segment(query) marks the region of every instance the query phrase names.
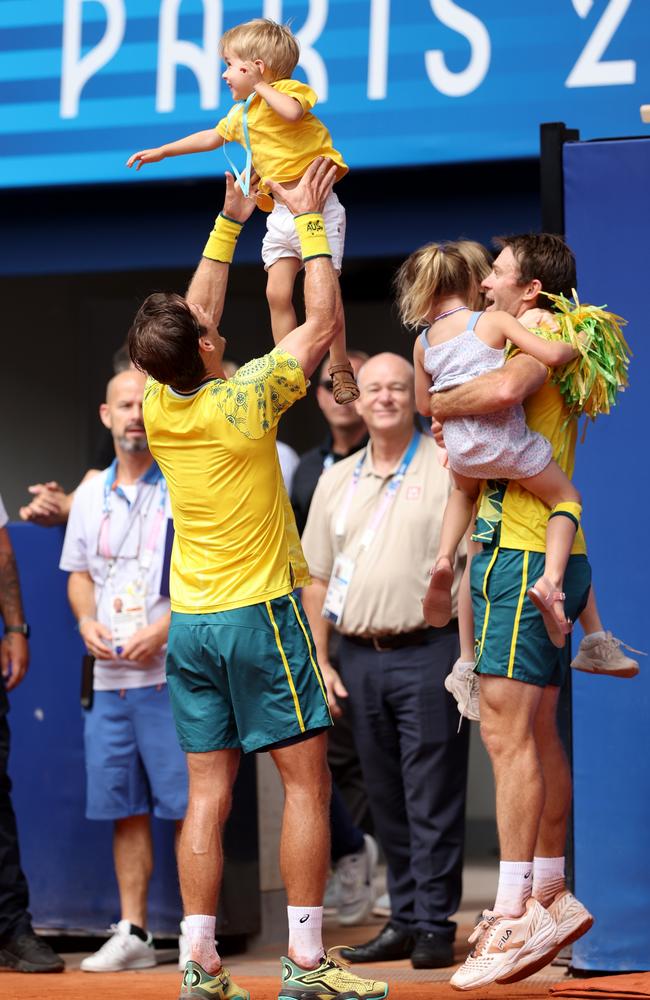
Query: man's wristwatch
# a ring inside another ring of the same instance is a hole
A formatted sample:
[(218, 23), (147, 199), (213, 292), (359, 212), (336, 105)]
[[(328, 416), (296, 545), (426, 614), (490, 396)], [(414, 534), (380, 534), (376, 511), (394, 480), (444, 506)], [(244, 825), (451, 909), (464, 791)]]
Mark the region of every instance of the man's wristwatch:
[(25, 638), (29, 638), (30, 634), (30, 626), (26, 623), (21, 623), (23, 624), (5, 626), (4, 630), (5, 634), (10, 633), (15, 633), (22, 634)]

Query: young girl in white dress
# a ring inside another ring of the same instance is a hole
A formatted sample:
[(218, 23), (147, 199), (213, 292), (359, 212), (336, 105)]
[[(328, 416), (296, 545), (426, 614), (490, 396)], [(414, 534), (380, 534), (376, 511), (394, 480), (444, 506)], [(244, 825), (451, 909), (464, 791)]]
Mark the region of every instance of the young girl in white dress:
[[(469, 525), (482, 479), (514, 479), (549, 506), (544, 574), (528, 590), (528, 596), (542, 613), (551, 642), (561, 648), (572, 625), (564, 615), (562, 583), (581, 514), (581, 496), (552, 457), (551, 445), (545, 437), (527, 428), (523, 406), (517, 405), (492, 413), (451, 419), (444, 422), (443, 433), (454, 484), (443, 519), (438, 553), (423, 606), (426, 621), (437, 627), (447, 623), (451, 615), (451, 589), (455, 552)], [(412, 328), (427, 327), (416, 339), (414, 351), (416, 404), (421, 414), (430, 415), (430, 393), (447, 390), (504, 365), (508, 343), (552, 368), (572, 361), (578, 353), (569, 343), (541, 338), (504, 311), (479, 312), (482, 298), (480, 284), (492, 268), (486, 248), (469, 240), (441, 245), (430, 244), (415, 252), (403, 265), (398, 276), (398, 300), (403, 323)]]

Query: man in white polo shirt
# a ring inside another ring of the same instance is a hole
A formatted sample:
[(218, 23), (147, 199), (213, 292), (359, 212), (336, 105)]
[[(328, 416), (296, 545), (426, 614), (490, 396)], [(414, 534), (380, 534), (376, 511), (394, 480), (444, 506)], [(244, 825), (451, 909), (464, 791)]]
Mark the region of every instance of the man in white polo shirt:
[(81, 962), (82, 971), (95, 972), (142, 968), (156, 965), (152, 937), (146, 930), (148, 885), (153, 866), (150, 814), (180, 823), (186, 811), (187, 781), (185, 758), (178, 745), (165, 679), (165, 655), (170, 616), (169, 599), (161, 594), (164, 556), (171, 515), (166, 482), (148, 450), (142, 415), (145, 375), (132, 369), (118, 374), (108, 383), (106, 401), (100, 408), (100, 419), (112, 433), (117, 457), (110, 467), (78, 487), (70, 513), (60, 565), (69, 572), (68, 596), (90, 658), (94, 656), (92, 703), (84, 715), (87, 786), (86, 818), (114, 821), (114, 858), (122, 915), (111, 936), (98, 952)]

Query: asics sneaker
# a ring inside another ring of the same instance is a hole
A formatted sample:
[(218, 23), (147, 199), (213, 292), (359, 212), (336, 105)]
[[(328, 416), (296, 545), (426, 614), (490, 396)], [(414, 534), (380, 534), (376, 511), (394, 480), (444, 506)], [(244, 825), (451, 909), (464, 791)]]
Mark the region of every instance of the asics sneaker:
[(358, 853), (344, 856), (336, 863), (335, 868), (338, 884), (337, 916), (339, 925), (350, 926), (363, 923), (370, 915), (375, 897), (373, 882), (378, 860), (378, 849), (375, 839), (365, 834), (363, 849)]
[(584, 636), (580, 643), (578, 651), (570, 666), (574, 669), (589, 673), (626, 678), (635, 677), (639, 672), (639, 663), (626, 655), (621, 647), (636, 653), (641, 652), (631, 648), (608, 632)]
[(472, 990), (500, 980), (508, 975), (519, 961), (525, 957), (533, 960), (548, 950), (550, 944), (555, 940), (556, 924), (549, 912), (536, 900), (532, 898), (527, 901), (525, 913), (517, 919), (486, 912), (468, 940), (474, 947), (464, 964), (451, 976), (450, 985), (457, 990)]
[(594, 918), (572, 893), (564, 891), (547, 907), (556, 924), (556, 934), (553, 942), (549, 944), (547, 951), (539, 953), (535, 958), (524, 956), (517, 962), (509, 974), (498, 979), (498, 983), (513, 983), (530, 976), (552, 962), (562, 949), (576, 941), (590, 929), (594, 922)]
[(185, 967), (179, 1000), (250, 1000), (250, 992), (238, 986), (231, 980), (227, 969), (223, 967), (216, 973), (207, 973), (202, 966), (193, 961), (188, 961)]
[(327, 952), (318, 968), (311, 970), (305, 970), (296, 965), (288, 958), (282, 957), (282, 983), (277, 1000), (327, 1000), (341, 996), (348, 1000), (371, 1000), (371, 998), (385, 998), (388, 994), (388, 983), (363, 979), (355, 975), (340, 963), (332, 958), (331, 953), (338, 949), (332, 948)]
[(83, 959), (80, 965), (81, 972), (114, 972), (150, 968), (156, 966), (156, 960), (152, 936), (148, 933), (146, 942), (131, 931), (131, 923), (126, 920), (120, 920), (117, 924), (111, 925), (112, 935), (96, 953)]
[(458, 659), (454, 664), (451, 671), (445, 678), (444, 685), (446, 689), (456, 700), (460, 715), (472, 721), (480, 721), (479, 700), (479, 677), (474, 673), (474, 662)]

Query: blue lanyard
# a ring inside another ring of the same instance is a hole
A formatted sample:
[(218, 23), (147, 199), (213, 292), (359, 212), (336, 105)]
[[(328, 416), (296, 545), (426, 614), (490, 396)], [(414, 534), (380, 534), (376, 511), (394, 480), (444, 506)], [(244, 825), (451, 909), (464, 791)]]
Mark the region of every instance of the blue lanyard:
[(237, 108), (242, 107), (242, 126), (244, 141), (244, 148), (246, 152), (246, 161), (244, 170), (240, 173), (228, 154), (226, 150), (226, 143), (223, 148), (225, 157), (244, 195), (248, 197), (250, 189), (250, 183), (252, 160), (252, 150), (248, 128), (248, 111), (252, 101), (257, 94), (253, 91), (245, 101), (236, 102), (231, 109), (226, 119), (227, 126), (231, 115)]
[[(410, 464), (418, 447), (421, 434), (416, 428), (398, 469), (392, 476), (386, 488), (369, 526), (364, 533), (361, 544), (361, 548), (367, 548), (374, 537), (385, 514), (401, 485)], [(366, 447), (356, 464), (346, 496), (336, 521), (335, 532), (338, 537), (344, 537), (349, 512), (353, 496), (357, 488), (367, 455)]]

